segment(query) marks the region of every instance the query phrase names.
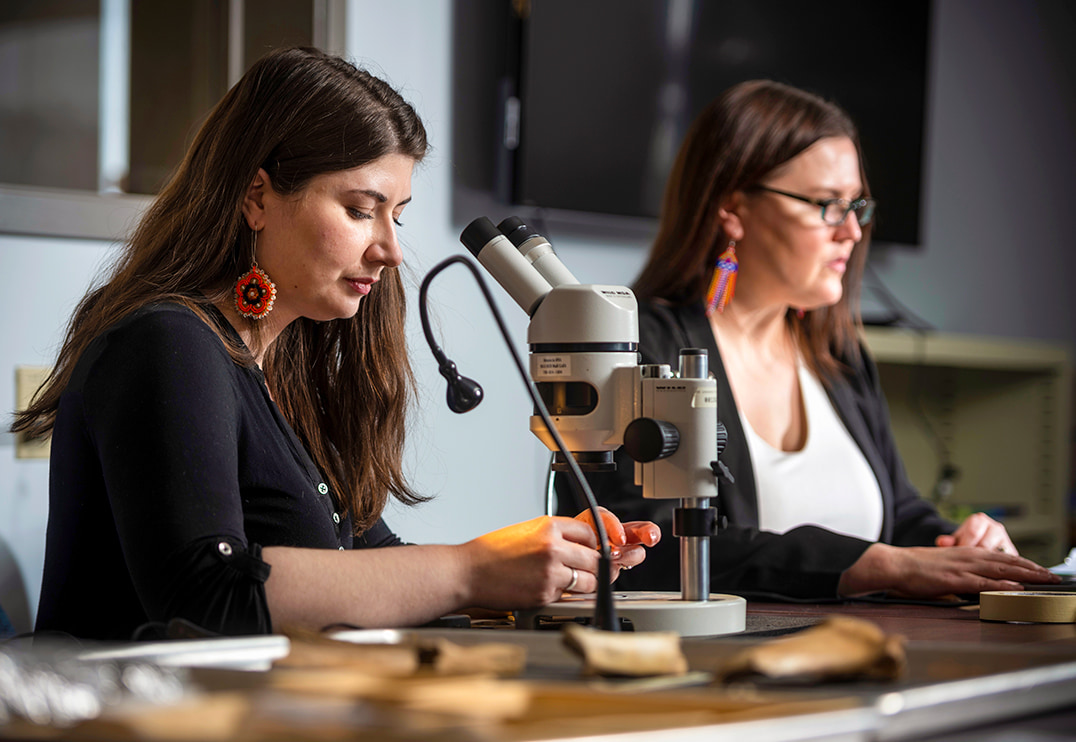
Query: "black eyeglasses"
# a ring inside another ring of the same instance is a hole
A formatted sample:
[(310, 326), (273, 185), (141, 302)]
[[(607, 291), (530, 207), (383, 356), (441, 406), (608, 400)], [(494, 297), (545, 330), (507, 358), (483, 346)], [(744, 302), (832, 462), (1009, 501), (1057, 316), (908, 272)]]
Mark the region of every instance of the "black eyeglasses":
[(816, 199), (760, 185), (755, 185), (747, 190), (763, 191), (776, 194), (791, 198), (820, 207), (823, 222), (830, 226), (839, 226), (844, 223), (849, 213), (855, 213), (856, 219), (860, 226), (866, 226), (872, 219), (876, 203), (873, 199), (865, 198), (852, 201), (837, 198), (825, 199)]

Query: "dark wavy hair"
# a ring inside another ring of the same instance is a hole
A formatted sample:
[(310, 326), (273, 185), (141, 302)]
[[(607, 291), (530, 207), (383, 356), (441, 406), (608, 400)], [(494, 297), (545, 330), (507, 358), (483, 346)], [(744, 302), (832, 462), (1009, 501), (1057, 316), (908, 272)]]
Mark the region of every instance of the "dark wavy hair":
[[(736, 84), (707, 106), (694, 121), (682, 145), (667, 182), (658, 232), (646, 263), (633, 288), (638, 297), (682, 306), (703, 301), (717, 257), (728, 244), (717, 211), (730, 195), (763, 182), (772, 172), (825, 137), (848, 137), (854, 144), (859, 157), (864, 196), (870, 196), (856, 126), (842, 108), (809, 92), (773, 81), (759, 80)], [(825, 382), (842, 371), (841, 357), (858, 358), (857, 326), (860, 286), (870, 238), (870, 224), (853, 250), (843, 281), (843, 296), (836, 305), (807, 311), (802, 319), (791, 309), (785, 318), (807, 362)]]
[[(278, 194), (297, 194), (317, 175), (360, 167), (391, 153), (422, 160), (428, 148), (425, 129), (413, 108), (385, 82), (342, 59), (306, 47), (275, 50), (256, 62), (209, 114), (180, 165), (142, 219), (106, 281), (86, 295), (76, 309), (50, 377), (27, 409), (17, 414), (11, 429), (36, 438), (51, 433), (61, 396), (82, 353), (96, 336), (125, 316), (146, 305), (162, 301), (184, 303), (215, 329), (205, 303), (226, 301), (235, 278), (249, 268), (250, 245), (240, 205), (259, 168), (265, 168)], [(425, 499), (412, 492), (401, 471), (407, 411), (416, 387), (406, 350), (404, 292), (398, 269), (387, 269), (353, 318), (322, 322), (300, 319), (290, 324), (266, 350), (263, 369), (273, 397), (352, 517), (358, 533), (367, 529), (380, 515), (390, 494), (410, 505)], [(253, 364), (252, 352), (217, 330), (237, 364)], [(258, 347), (257, 324), (248, 319)]]

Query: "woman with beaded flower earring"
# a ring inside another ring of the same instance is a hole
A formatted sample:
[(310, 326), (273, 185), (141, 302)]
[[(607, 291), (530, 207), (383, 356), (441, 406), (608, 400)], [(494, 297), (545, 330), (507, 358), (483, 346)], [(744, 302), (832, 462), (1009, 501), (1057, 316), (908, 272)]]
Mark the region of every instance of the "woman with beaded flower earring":
[[(414, 392), (405, 339), (399, 220), (411, 197), (411, 172), (427, 151), (426, 131), (414, 110), (385, 82), (334, 56), (298, 48), (274, 51), (257, 62), (210, 113), (176, 172), (144, 217), (107, 281), (86, 296), (76, 310), (50, 380), (13, 427), (33, 435), (52, 434), (49, 524), (37, 629), (96, 639), (126, 639), (179, 618), (216, 634), (262, 633), (288, 624), (313, 629), (339, 623), (367, 627), (415, 625), (465, 607), (512, 609), (544, 605), (567, 591), (590, 592), (597, 587), (598, 555), (591, 525), (575, 518), (536, 518), (454, 546), (403, 546), (380, 517), (390, 495), (409, 505), (424, 500), (408, 486), (402, 471), (406, 410)], [(622, 524), (610, 515), (606, 524), (622, 546), (613, 568), (634, 566), (660, 534), (652, 523)]]
[[(711, 539), (711, 588), (716, 592), (807, 598), (834, 598), (881, 590), (922, 597), (1019, 588), (1021, 582), (1055, 582), (1050, 572), (1019, 556), (1003, 526), (979, 512), (958, 526), (943, 519), (909, 482), (894, 443), (874, 364), (858, 340), (856, 307), (874, 207), (862, 165), (856, 129), (844, 110), (810, 93), (768, 80), (737, 84), (705, 108), (692, 125), (668, 179), (658, 234), (634, 290), (640, 301), (640, 349), (644, 363), (675, 364), (681, 347), (706, 348), (718, 385), (718, 409), (729, 438), (722, 458), (736, 481), (721, 480), (717, 506), (729, 524)], [(632, 461), (620, 453), (616, 473), (589, 476), (599, 501), (625, 516), (646, 518), (662, 525), (666, 537), (642, 566), (620, 580), (622, 589), (678, 590), (679, 553), (669, 530), (673, 505), (670, 500), (644, 500), (634, 482)]]

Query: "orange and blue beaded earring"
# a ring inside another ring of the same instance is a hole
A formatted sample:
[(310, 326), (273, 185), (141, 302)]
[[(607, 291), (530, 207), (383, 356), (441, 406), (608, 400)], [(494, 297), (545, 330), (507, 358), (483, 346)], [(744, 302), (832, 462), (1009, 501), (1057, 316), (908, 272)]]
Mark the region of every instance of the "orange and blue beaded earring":
[(257, 231), (252, 230), (253, 235), (252, 246), (252, 268), (238, 279), (234, 289), (236, 308), (240, 315), (250, 319), (257, 320), (264, 318), (272, 309), (276, 296), (276, 287), (267, 274), (257, 265), (255, 252), (257, 236)]
[(706, 315), (710, 316), (715, 311), (721, 313), (731, 301), (734, 293), (738, 266), (738, 261), (735, 251), (735, 241), (730, 241), (727, 247), (718, 257), (706, 298)]

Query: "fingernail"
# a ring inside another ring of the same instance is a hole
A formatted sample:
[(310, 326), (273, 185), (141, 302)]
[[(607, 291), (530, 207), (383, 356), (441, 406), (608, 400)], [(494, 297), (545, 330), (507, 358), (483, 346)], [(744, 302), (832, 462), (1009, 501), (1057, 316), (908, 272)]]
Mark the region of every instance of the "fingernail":
[(620, 549), (614, 547), (613, 549), (612, 547), (610, 552), (613, 559), (617, 559), (621, 556), (621, 552)]

